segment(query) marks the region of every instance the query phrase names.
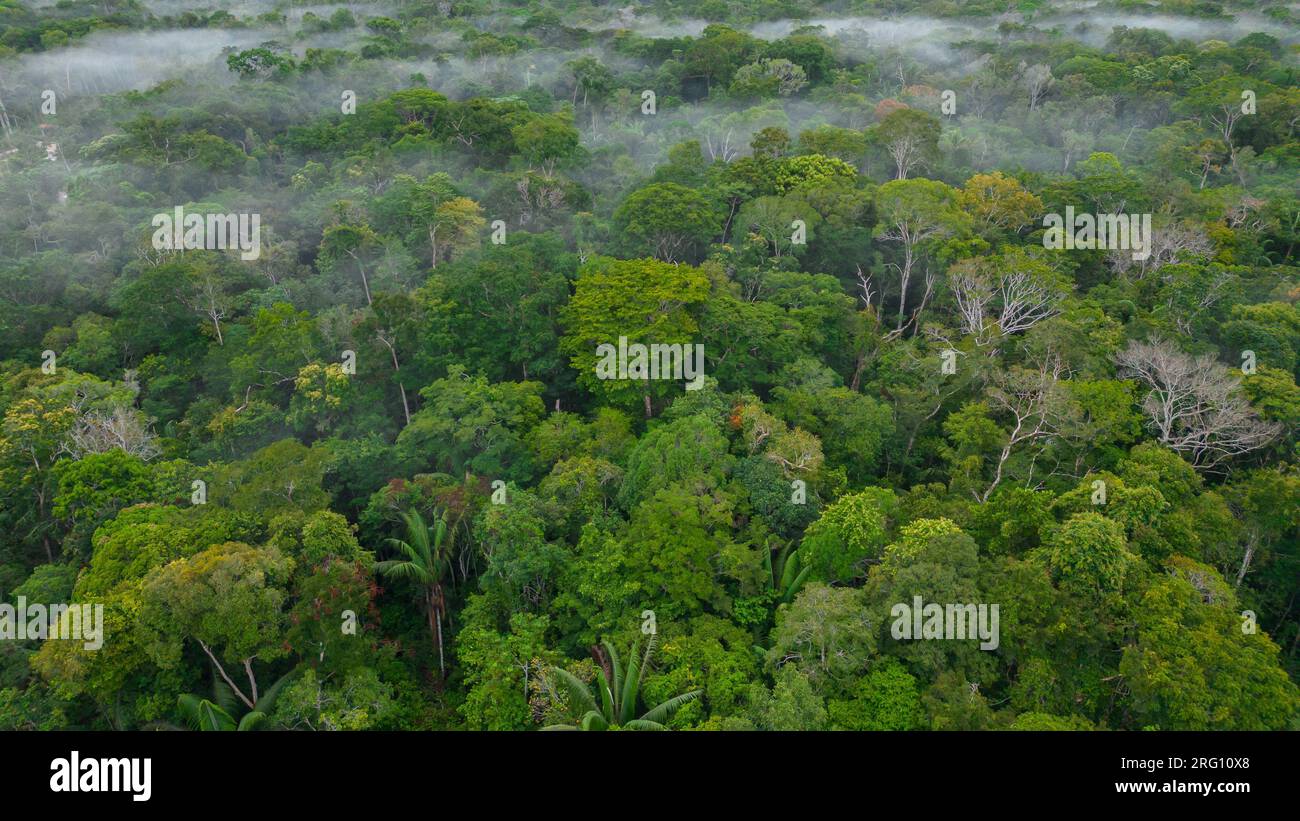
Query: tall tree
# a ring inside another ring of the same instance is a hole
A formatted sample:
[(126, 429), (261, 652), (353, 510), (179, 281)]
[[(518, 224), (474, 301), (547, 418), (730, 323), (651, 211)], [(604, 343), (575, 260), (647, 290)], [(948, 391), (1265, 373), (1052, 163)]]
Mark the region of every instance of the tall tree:
[(455, 527), (448, 524), (446, 510), (436, 514), (433, 526), (428, 526), (419, 512), (401, 513), (406, 538), (388, 538), (387, 543), (404, 558), (381, 561), (374, 566), (377, 573), (390, 578), (411, 580), (420, 589), (427, 615), (430, 633), (438, 654), (440, 676), (445, 678), (443, 622), (448, 608), (444, 580), (449, 574), (455, 549)]

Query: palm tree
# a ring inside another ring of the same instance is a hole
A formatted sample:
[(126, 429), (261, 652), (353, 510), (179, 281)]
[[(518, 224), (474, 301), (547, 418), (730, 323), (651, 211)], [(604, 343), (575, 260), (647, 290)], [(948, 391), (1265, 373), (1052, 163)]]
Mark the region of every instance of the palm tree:
[(446, 511), (436, 514), (435, 524), (430, 528), (418, 512), (402, 513), (407, 539), (388, 538), (387, 542), (405, 558), (383, 561), (376, 564), (375, 569), (385, 577), (412, 579), (422, 588), (431, 636), (438, 651), (440, 674), (445, 679), (445, 667), (442, 628), (443, 617), (446, 609), (443, 581), (451, 566), (454, 538), (454, 530), (448, 526)]
[(793, 543), (786, 540), (777, 553), (775, 561), (773, 559), (772, 545), (773, 537), (769, 537), (765, 546), (764, 565), (768, 575), (769, 591), (776, 597), (777, 603), (790, 603), (805, 582), (811, 571), (811, 565), (802, 565), (799, 549), (792, 550)]
[(265, 725), (277, 699), (283, 688), (299, 671), (295, 668), (272, 684), (259, 698), (252, 709), (245, 713), (236, 721), (234, 716), (239, 706), (230, 687), (223, 682), (214, 678), (213, 696), (211, 700), (192, 694), (183, 694), (178, 697), (178, 708), (183, 718), (192, 729), (204, 731), (256, 730)]
[(601, 642), (605, 652), (597, 671), (597, 695), (593, 694), (586, 684), (568, 671), (558, 667), (551, 667), (550, 672), (569, 693), (571, 707), (584, 710), (579, 725), (549, 725), (544, 730), (572, 730), (601, 731), (609, 729), (646, 730), (665, 730), (664, 722), (670, 719), (681, 706), (697, 698), (703, 691), (698, 689), (676, 696), (646, 711), (638, 718), (633, 718), (645, 672), (649, 665), (654, 645), (653, 635), (638, 665), (639, 644), (634, 644), (625, 674), (621, 671), (617, 652), (608, 641)]

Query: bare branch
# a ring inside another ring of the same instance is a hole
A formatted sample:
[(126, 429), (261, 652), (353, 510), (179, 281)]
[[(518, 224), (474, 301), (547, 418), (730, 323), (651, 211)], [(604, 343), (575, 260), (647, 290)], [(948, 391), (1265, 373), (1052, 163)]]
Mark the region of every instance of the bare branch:
[(1123, 375), (1136, 379), (1150, 389), (1142, 404), (1160, 442), (1189, 458), (1193, 465), (1201, 469), (1213, 469), (1228, 460), (1268, 444), (1281, 431), (1281, 425), (1260, 420), (1241, 392), (1239, 383), (1228, 369), (1220, 365), (1210, 356), (1191, 357), (1170, 344), (1159, 339), (1147, 342), (1134, 342), (1115, 358)]

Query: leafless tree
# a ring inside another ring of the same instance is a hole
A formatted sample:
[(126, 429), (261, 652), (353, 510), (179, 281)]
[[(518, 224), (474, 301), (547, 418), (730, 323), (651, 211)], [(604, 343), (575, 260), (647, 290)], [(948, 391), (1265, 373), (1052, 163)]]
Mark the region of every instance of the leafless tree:
[(900, 290), (896, 332), (901, 333), (908, 325), (916, 322), (933, 287), (933, 276), (927, 267), (925, 276), (927, 288), (922, 304), (909, 318), (906, 312), (907, 292), (918, 258), (918, 246), (928, 240), (945, 236), (951, 233), (951, 228), (946, 222), (921, 208), (899, 210), (893, 223), (880, 232), (880, 239), (899, 242), (903, 245), (903, 265), (889, 265), (899, 270)]
[(6, 139), (12, 146), (13, 131), (13, 127), (11, 119), (5, 106), (2, 99), (0, 99), (0, 132), (2, 130)]
[(61, 445), (61, 450), (77, 460), (88, 455), (105, 453), (118, 449), (146, 461), (155, 457), (161, 452), (154, 435), (140, 412), (124, 405), (117, 405), (109, 411), (90, 410), (79, 414)]
[(1025, 331), (1037, 324), (1059, 314), (1068, 290), (1046, 264), (1026, 257), (1005, 257), (996, 261), (979, 259), (968, 260), (953, 266), (949, 273), (949, 283), (958, 306), (959, 318), (964, 332), (974, 337), (978, 345), (987, 345), (998, 333), (1008, 335)]
[(1161, 226), (1152, 226), (1149, 257), (1138, 261), (1132, 258), (1132, 250), (1112, 250), (1107, 257), (1111, 269), (1122, 275), (1131, 275), (1140, 280), (1164, 267), (1194, 257), (1207, 255), (1214, 249), (1210, 239), (1201, 228), (1185, 223), (1174, 222)]
[(1146, 342), (1133, 342), (1115, 358), (1123, 376), (1136, 379), (1150, 389), (1142, 405), (1160, 442), (1185, 456), (1199, 469), (1213, 470), (1228, 460), (1266, 445), (1279, 433), (1282, 426), (1259, 419), (1241, 392), (1239, 383), (1228, 369), (1218, 364), (1212, 356), (1189, 356), (1170, 343), (1157, 339)]
[(714, 137), (706, 134), (706, 146), (711, 162), (721, 161), (729, 164), (738, 154), (738, 149), (732, 145), (733, 132), (729, 130), (726, 135), (715, 143)]
[(1224, 99), (1207, 111), (1207, 119), (1216, 128), (1230, 152), (1235, 154), (1236, 148), (1233, 143), (1232, 136), (1238, 121), (1245, 115), (1239, 100), (1233, 99)]
[(1265, 200), (1247, 195), (1244, 195), (1229, 209), (1225, 216), (1229, 226), (1235, 230), (1242, 230), (1254, 233), (1258, 232), (1266, 226), (1267, 222), (1260, 212), (1268, 204)]
[(894, 161), (896, 166), (895, 179), (907, 179), (910, 171), (922, 162), (925, 150), (925, 142), (920, 134), (905, 133), (897, 136), (886, 144), (886, 150)]
[(872, 284), (872, 277), (863, 271), (861, 263), (856, 266), (856, 275), (861, 293), (860, 297), (866, 306), (874, 309), (873, 300), (877, 293)]
[(564, 186), (551, 174), (526, 174), (524, 178), (515, 183), (515, 189), (519, 194), (519, 225), (526, 225), (533, 220), (534, 213), (538, 210), (554, 210), (564, 205)]
[(1035, 368), (1014, 367), (1006, 372), (996, 373), (986, 393), (994, 410), (1011, 419), (1011, 429), (998, 457), (993, 479), (984, 492), (975, 494), (981, 503), (986, 502), (1003, 479), (1005, 465), (1015, 450), (1022, 446), (1058, 436), (1069, 414), (1070, 402), (1059, 382), (1068, 377), (1068, 370), (1057, 355), (1048, 352)]
[(220, 273), (204, 265), (196, 273), (194, 280), (185, 287), (178, 290), (177, 295), (179, 300), (192, 311), (196, 312), (212, 323), (219, 346), (225, 345), (220, 321), (227, 317), (230, 307), (226, 284), (222, 280)]
[(1020, 68), (1020, 77), (1029, 96), (1029, 111), (1034, 110), (1055, 81), (1049, 66), (1042, 64), (1028, 66), (1022, 62)]
[(1067, 129), (1063, 133), (1061, 142), (1064, 157), (1062, 173), (1067, 173), (1073, 160), (1079, 157), (1085, 157), (1091, 150), (1095, 142), (1093, 135), (1088, 133)]
[(991, 308), (994, 296), (994, 283), (980, 265), (960, 264), (952, 267), (949, 272), (949, 282), (958, 310), (958, 319), (963, 332), (974, 337), (977, 344), (982, 345), (987, 343), (987, 334)]

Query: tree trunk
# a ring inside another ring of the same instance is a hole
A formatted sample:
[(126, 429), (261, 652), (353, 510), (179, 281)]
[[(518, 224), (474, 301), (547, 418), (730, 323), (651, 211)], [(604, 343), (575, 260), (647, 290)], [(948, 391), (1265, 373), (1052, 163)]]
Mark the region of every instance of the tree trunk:
[(255, 705), (259, 698), (257, 685), (254, 674), (251, 667), (251, 658), (244, 659), (244, 667), (250, 683), (251, 693), (251, 697)]
[(445, 678), (445, 666), (441, 620), (441, 607), (442, 595), (439, 585), (435, 585), (427, 589), (426, 598), (430, 631), (438, 652), (440, 679)]
[(439, 655), (440, 677), (445, 679), (445, 672), (444, 651), (440, 611), (436, 619), (438, 651)]
[[(205, 643), (199, 640), (200, 646), (212, 662), (219, 674), (237, 697), (251, 710), (255, 708), (255, 703), (248, 698), (231, 679), (210, 649)], [(246, 660), (246, 667), (250, 660)], [(251, 669), (249, 673), (251, 679)]]
[[(390, 351), (395, 373), (400, 373), (400, 365), (395, 351), (395, 347), (385, 336), (383, 332), (378, 333), (378, 339), (387, 346)], [(404, 386), (398, 378), (398, 384), (404, 409), (405, 423), (410, 424), (411, 418), (408, 401)]]
[(372, 305), (372, 301), (367, 276), (364, 270), (364, 266), (355, 252), (348, 252), (352, 257), (358, 266), (358, 270), (362, 280), (363, 288), (367, 301), (367, 305)]
[(907, 295), (907, 291), (914, 262), (912, 244), (904, 238), (905, 250), (904, 264), (900, 273), (900, 285), (899, 310), (896, 330), (901, 330), (904, 324)]
[(1248, 541), (1243, 560), (1236, 578), (1236, 587), (1240, 587), (1249, 569), (1256, 547), (1256, 537), (1252, 534)]
[(850, 390), (855, 393), (859, 390), (862, 373), (866, 365), (866, 354), (860, 354), (857, 359), (853, 376), (851, 380)]

